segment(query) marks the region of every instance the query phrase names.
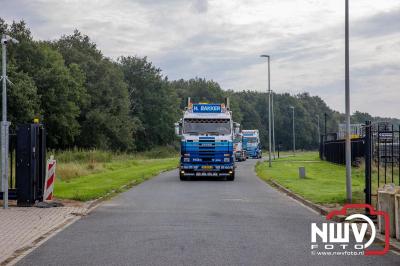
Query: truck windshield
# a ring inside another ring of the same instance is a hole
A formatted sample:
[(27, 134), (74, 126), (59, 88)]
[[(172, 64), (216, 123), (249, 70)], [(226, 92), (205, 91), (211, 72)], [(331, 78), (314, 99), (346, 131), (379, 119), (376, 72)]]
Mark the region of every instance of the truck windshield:
[(199, 119), (195, 118), (197, 119), (184, 119), (184, 121), (183, 130), (185, 134), (205, 134), (226, 135), (231, 134), (231, 124), (229, 119)]
[(255, 137), (246, 137), (245, 139), (244, 137), (244, 141), (248, 143), (257, 143), (257, 138)]

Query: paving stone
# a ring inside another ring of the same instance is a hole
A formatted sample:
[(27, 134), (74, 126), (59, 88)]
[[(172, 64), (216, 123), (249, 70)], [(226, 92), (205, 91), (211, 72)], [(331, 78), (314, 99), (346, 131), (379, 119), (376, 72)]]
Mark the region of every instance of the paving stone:
[(0, 209), (0, 264), (10, 257), (13, 256), (16, 251), (26, 249), (34, 245), (36, 241), (51, 231), (56, 229), (67, 222), (80, 215), (84, 215), (87, 213), (87, 209), (82, 207), (68, 207), (46, 208), (24, 207), (12, 207), (8, 209)]

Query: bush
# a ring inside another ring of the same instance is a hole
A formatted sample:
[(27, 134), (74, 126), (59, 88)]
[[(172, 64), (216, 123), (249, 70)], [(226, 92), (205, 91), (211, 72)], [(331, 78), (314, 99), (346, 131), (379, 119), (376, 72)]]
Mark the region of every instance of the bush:
[(61, 163), (75, 162), (84, 163), (101, 163), (110, 162), (113, 158), (113, 153), (109, 151), (95, 150), (97, 149), (89, 150), (76, 149), (72, 149), (70, 150), (51, 152), (48, 153), (50, 154), (54, 154), (56, 160)]
[(178, 156), (178, 150), (176, 147), (172, 146), (160, 146), (148, 151), (143, 152), (138, 154), (140, 157), (140, 155), (146, 158), (153, 159), (166, 158), (176, 156)]

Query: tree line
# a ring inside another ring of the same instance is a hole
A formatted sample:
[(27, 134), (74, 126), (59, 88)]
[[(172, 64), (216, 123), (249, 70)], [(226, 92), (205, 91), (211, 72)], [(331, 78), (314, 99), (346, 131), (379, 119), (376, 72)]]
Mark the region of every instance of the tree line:
[[(115, 60), (105, 57), (89, 37), (76, 30), (70, 35), (63, 35), (60, 39), (52, 41), (34, 40), (30, 31), (24, 21), (14, 22), (9, 25), (0, 17), (0, 33), (5, 33), (19, 40), (20, 44), (7, 46), (8, 74), (13, 84), (8, 86), (8, 107), (9, 119), (14, 129), (19, 124), (32, 122), (33, 118), (37, 117), (45, 124), (48, 131), (48, 147), (54, 149), (66, 149), (75, 147), (87, 149), (94, 148), (119, 151), (138, 151), (147, 150), (157, 146), (173, 145), (177, 143), (173, 125), (180, 117), (188, 96), (194, 101), (223, 102), (225, 97), (230, 97), (233, 114), (235, 121), (241, 123), (243, 129), (259, 128), (263, 144), (267, 144), (268, 131), (267, 114), (268, 102), (266, 93), (247, 90), (240, 91), (224, 90), (214, 81), (196, 77), (189, 80), (170, 80), (163, 74), (161, 69), (153, 65), (146, 57), (122, 56)], [(311, 149), (318, 147), (317, 114), (320, 118), (321, 133), (323, 129), (323, 114), (328, 113), (327, 131), (336, 131), (338, 122), (344, 121), (343, 115), (329, 108), (321, 98), (307, 94), (292, 95), (286, 93), (274, 95), (276, 143), (282, 143), (282, 149), (291, 149), (291, 128), (292, 118), (289, 106), (294, 106), (296, 111), (296, 144), (298, 148)], [(352, 117), (353, 122), (363, 122), (367, 120), (380, 120), (365, 113), (356, 112)]]

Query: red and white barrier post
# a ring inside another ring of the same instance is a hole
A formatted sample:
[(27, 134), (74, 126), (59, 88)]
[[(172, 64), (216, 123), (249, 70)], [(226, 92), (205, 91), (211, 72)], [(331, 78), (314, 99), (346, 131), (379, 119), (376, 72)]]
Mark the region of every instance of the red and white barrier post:
[(44, 201), (51, 201), (53, 198), (53, 193), (55, 178), (56, 161), (52, 155), (47, 161), (46, 173), (46, 177), (44, 187), (44, 195), (43, 197)]

